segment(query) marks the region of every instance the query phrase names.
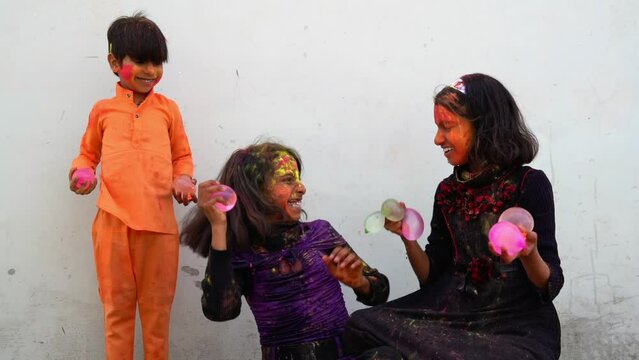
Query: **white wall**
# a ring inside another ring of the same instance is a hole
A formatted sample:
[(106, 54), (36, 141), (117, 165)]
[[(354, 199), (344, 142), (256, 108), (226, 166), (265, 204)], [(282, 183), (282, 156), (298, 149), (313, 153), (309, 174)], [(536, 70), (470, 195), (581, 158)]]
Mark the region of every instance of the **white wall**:
[[(639, 94), (639, 3), (631, 1), (453, 1), (290, 1), (87, 1), (1, 0), (0, 25), (0, 122), (1, 201), (0, 218), (0, 359), (103, 359), (101, 307), (97, 294), (90, 231), (97, 194), (81, 198), (68, 191), (67, 170), (77, 151), (90, 108), (97, 99), (113, 96), (115, 79), (106, 64), (106, 31), (113, 18), (141, 9), (160, 25), (169, 41), (170, 59), (157, 90), (175, 99), (181, 106), (196, 162), (196, 178), (213, 178), (231, 151), (261, 136), (274, 137), (300, 150), (305, 164), (304, 180), (308, 189), (304, 205), (310, 218), (328, 218), (364, 258), (390, 276), (393, 299), (417, 288), (399, 240), (387, 234), (363, 235), (362, 220), (388, 197), (400, 198), (429, 218), (434, 187), (452, 170), (433, 143), (432, 96), (436, 88), (468, 72), (484, 72), (499, 78), (512, 91), (542, 145), (534, 166), (546, 171), (555, 189), (559, 247), (567, 282), (555, 302), (562, 320), (563, 359), (636, 359), (639, 352), (639, 264), (637, 214), (639, 198), (636, 136), (639, 130), (636, 105)], [(246, 307), (239, 319), (225, 323), (211, 323), (200, 314), (198, 283), (206, 263), (183, 247), (171, 329), (171, 353), (173, 359), (259, 359), (258, 338), (252, 316)], [(349, 290), (345, 292), (350, 311), (360, 307)]]

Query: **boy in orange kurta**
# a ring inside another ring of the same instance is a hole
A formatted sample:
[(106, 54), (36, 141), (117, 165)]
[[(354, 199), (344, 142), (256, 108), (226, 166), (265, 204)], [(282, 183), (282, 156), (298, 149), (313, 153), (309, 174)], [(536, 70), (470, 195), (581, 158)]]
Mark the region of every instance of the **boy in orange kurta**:
[(69, 175), (71, 191), (82, 195), (90, 193), (97, 184), (95, 168), (101, 161), (100, 192), (97, 204), (98, 208), (92, 231), (99, 292), (104, 308), (106, 351), (107, 359), (133, 359), (133, 352), (136, 306), (139, 306), (144, 345), (145, 359), (168, 359), (169, 318), (176, 285), (178, 261), (178, 228), (173, 209), (172, 194), (181, 205), (196, 201), (191, 152), (179, 109), (175, 102), (152, 90), (161, 78), (168, 53), (164, 36), (155, 23), (139, 13), (129, 17), (118, 18), (110, 26), (107, 36), (109, 44), (108, 62), (114, 74), (119, 77), (114, 97), (96, 102), (89, 116), (89, 122), (81, 143), (79, 156), (73, 160)]

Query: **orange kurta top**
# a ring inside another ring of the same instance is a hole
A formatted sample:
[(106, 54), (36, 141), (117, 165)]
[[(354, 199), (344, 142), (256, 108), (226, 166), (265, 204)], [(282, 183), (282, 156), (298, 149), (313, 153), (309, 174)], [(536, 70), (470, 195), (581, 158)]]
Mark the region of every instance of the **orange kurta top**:
[(115, 97), (96, 102), (89, 116), (89, 122), (81, 143), (79, 156), (72, 161), (72, 168), (94, 168), (102, 161), (100, 189), (97, 206), (119, 218), (129, 227), (138, 230), (175, 234), (178, 230), (173, 208), (172, 189), (173, 178), (179, 175), (193, 176), (193, 164), (191, 151), (178, 106), (174, 101), (151, 91), (143, 102), (137, 107), (133, 100), (133, 92), (122, 87), (117, 83)]

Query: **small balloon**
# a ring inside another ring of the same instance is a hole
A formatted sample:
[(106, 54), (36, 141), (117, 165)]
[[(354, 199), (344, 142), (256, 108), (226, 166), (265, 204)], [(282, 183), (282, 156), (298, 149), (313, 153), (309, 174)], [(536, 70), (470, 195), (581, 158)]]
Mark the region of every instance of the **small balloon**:
[(364, 228), (366, 234), (371, 233), (376, 233), (383, 229), (385, 222), (385, 218), (381, 211), (377, 211), (372, 213), (365, 219)]
[(505, 251), (509, 256), (513, 256), (517, 254), (526, 247), (526, 243), (525, 236), (517, 225), (507, 221), (499, 221), (490, 228), (488, 236), (489, 238), (489, 244), (494, 252), (497, 254), (501, 254)]
[(396, 199), (387, 199), (382, 203), (381, 210), (382, 214), (390, 221), (399, 221), (404, 218), (405, 210)]
[(528, 211), (523, 208), (519, 207), (511, 207), (503, 212), (497, 221), (507, 221), (513, 224), (522, 226), (529, 231), (533, 230), (534, 225), (534, 221), (532, 215)]
[(226, 212), (230, 210), (235, 206), (237, 199), (237, 195), (231, 187), (224, 185), (220, 185), (222, 188), (222, 190), (212, 193), (212, 197), (222, 197), (224, 200), (224, 202), (216, 202), (214, 205), (219, 211)]
[(414, 209), (410, 208), (406, 208), (402, 223), (402, 235), (408, 240), (412, 241), (416, 240), (423, 234), (424, 230), (424, 221), (422, 217), (419, 212)]
[(73, 176), (78, 179), (76, 183), (76, 188), (80, 188), (84, 186), (85, 184), (93, 182), (95, 179), (95, 175), (92, 169), (90, 168), (81, 168), (76, 170), (75, 171), (73, 175)]

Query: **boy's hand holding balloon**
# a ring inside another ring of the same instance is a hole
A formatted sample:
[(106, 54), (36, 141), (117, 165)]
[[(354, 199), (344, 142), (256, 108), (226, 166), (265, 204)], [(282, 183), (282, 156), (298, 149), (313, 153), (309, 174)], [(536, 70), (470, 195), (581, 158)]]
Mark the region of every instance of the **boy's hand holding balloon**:
[(185, 175), (179, 175), (176, 179), (175, 177), (172, 187), (173, 195), (177, 202), (186, 206), (192, 201), (197, 203), (197, 198), (195, 194), (195, 185), (197, 181), (189, 176)]
[(70, 174), (69, 178), (70, 182), (70, 190), (77, 194), (84, 195), (91, 193), (97, 185), (97, 180), (93, 168), (80, 168), (78, 169), (73, 169)]

